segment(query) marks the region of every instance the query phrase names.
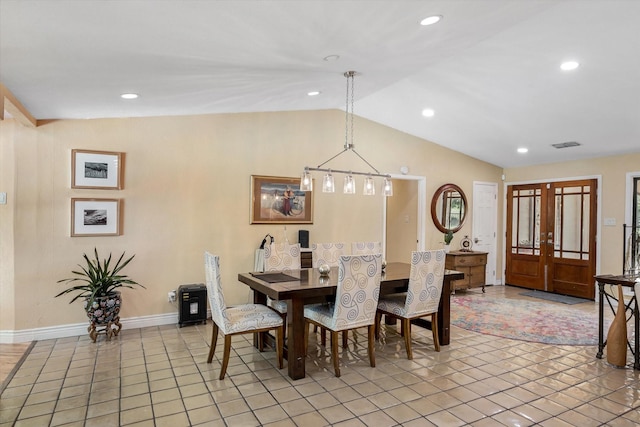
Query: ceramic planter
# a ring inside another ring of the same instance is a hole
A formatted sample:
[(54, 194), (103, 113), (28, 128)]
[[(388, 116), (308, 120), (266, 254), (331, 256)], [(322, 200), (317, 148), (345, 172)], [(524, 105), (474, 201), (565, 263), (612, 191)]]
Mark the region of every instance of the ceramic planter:
[(88, 303), (88, 298), (84, 303), (85, 309), (90, 322), (88, 329), (89, 335), (95, 343), (98, 333), (105, 333), (109, 341), (113, 335), (117, 336), (122, 326), (119, 321), (119, 314), (121, 306), (121, 293), (115, 290), (111, 295), (100, 297), (96, 297), (90, 307), (87, 307)]

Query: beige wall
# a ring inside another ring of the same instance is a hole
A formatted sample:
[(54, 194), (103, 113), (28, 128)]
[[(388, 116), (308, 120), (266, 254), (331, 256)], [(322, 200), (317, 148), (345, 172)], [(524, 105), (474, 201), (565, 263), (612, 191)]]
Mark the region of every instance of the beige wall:
[[(0, 121), (0, 191), (8, 192), (9, 204), (0, 206), (0, 252), (2, 256), (0, 278), (0, 331), (17, 331), (86, 322), (80, 303), (68, 306), (68, 298), (53, 298), (63, 287), (55, 281), (68, 277), (83, 255), (97, 247), (102, 254), (126, 252), (137, 256), (125, 273), (146, 286), (147, 290), (124, 290), (123, 319), (176, 312), (176, 307), (166, 302), (167, 292), (182, 284), (203, 282), (203, 250), (220, 254), (223, 285), (230, 303), (246, 302), (251, 297), (248, 288), (237, 282), (237, 273), (253, 270), (254, 251), (267, 232), (281, 242), (285, 236), (282, 225), (249, 225), (250, 175), (299, 176), (304, 166), (315, 166), (343, 149), (344, 112), (335, 110), (325, 111), (238, 114), (169, 117), (51, 121), (36, 128), (26, 128), (12, 120)], [(356, 144), (358, 151), (381, 171), (398, 173), (400, 166), (407, 165), (412, 175), (427, 176), (427, 201), (441, 184), (451, 181), (461, 186), (470, 198), (473, 180), (499, 182), (502, 169), (372, 122), (356, 118)], [(288, 240), (296, 242), (298, 229), (309, 229), (311, 241), (381, 241), (383, 210), (382, 198), (315, 192), (315, 224), (287, 226)], [(126, 152), (125, 185), (123, 191), (70, 189), (71, 150), (75, 148)], [(124, 198), (124, 235), (116, 237), (70, 237), (70, 201), (71, 197)], [(349, 152), (329, 164), (334, 168), (366, 170), (366, 166)], [(442, 236), (427, 217), (425, 248), (441, 247)], [(472, 234), (469, 219), (461, 234)], [(318, 186), (321, 175), (314, 175)]]
[[(530, 182), (539, 181), (560, 180), (577, 177), (584, 177), (601, 176), (601, 215), (598, 219), (601, 230), (600, 274), (622, 274), (623, 239), (622, 227), (625, 220), (626, 174), (633, 172), (640, 172), (640, 153), (632, 153), (623, 155), (576, 161), (550, 164), (523, 168), (505, 169), (506, 183)], [(603, 222), (604, 218), (615, 218), (616, 226), (604, 226)]]

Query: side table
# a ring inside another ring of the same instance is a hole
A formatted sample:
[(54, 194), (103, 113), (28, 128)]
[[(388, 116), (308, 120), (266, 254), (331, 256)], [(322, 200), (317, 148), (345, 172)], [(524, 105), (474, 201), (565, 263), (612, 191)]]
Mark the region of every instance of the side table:
[[(605, 292), (605, 284), (614, 285), (620, 285), (634, 289), (635, 281), (638, 277), (637, 275), (599, 275), (595, 277), (598, 286), (599, 294), (598, 352), (595, 357), (602, 359), (605, 346), (603, 324), (604, 310), (605, 299), (613, 313), (616, 313), (611, 301), (617, 301), (617, 298)], [(633, 349), (628, 341), (627, 344), (632, 352), (634, 360), (634, 369), (640, 370), (640, 329), (640, 316), (637, 298), (635, 294), (625, 307), (625, 311), (630, 311), (634, 322), (634, 344)]]

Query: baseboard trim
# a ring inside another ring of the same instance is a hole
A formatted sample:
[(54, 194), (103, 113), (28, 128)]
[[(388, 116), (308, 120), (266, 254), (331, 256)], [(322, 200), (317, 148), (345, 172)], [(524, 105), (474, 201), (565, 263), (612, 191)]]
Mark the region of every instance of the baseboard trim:
[[(28, 342), (33, 341), (62, 338), (87, 334), (88, 322), (63, 325), (23, 330), (0, 330), (0, 343), (4, 344)], [(121, 319), (121, 323), (124, 329), (133, 329), (172, 324), (178, 324), (178, 313), (166, 313), (164, 314), (145, 316)]]

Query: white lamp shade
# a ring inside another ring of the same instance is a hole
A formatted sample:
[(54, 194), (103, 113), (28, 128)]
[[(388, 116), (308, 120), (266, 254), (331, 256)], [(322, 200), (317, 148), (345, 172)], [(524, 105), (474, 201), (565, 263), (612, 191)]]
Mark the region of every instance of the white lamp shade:
[(324, 176), (323, 181), (323, 192), (328, 193), (334, 193), (335, 191), (335, 184), (334, 179), (331, 173), (328, 173)]
[(301, 191), (312, 191), (313, 189), (313, 182), (311, 174), (307, 171), (304, 171), (301, 177), (300, 188)]
[(383, 194), (386, 196), (393, 196), (393, 186), (392, 182), (390, 178), (386, 177), (384, 180), (383, 185)]
[(349, 174), (345, 177), (343, 190), (344, 194), (355, 194), (355, 182), (353, 176)]
[(364, 181), (363, 194), (366, 195), (375, 195), (375, 184), (373, 179), (371, 176), (367, 176)]

